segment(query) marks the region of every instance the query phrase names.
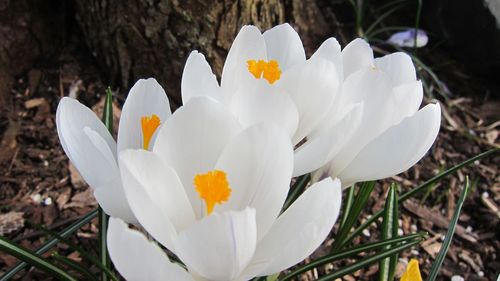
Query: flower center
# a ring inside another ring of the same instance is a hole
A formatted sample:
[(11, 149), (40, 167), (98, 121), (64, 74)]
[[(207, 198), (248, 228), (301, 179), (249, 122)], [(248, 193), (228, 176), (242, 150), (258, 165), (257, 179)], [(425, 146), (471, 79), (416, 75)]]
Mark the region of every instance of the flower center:
[(405, 271), (401, 277), (400, 281), (422, 281), (421, 273), (420, 273), (418, 260), (414, 259), (411, 259)]
[(159, 126), (160, 124), (160, 118), (155, 114), (150, 115), (152, 116), (142, 116), (141, 119), (141, 123), (143, 138), (143, 148), (148, 151), (149, 145), (149, 144), (154, 133)]
[(216, 203), (221, 204), (228, 201), (231, 193), (231, 189), (227, 180), (226, 173), (222, 171), (218, 170), (214, 170), (208, 172), (204, 174), (199, 174), (194, 177), (194, 183), (196, 190), (199, 194), (200, 198), (204, 200), (206, 204), (207, 211), (207, 215), (211, 214)]
[(276, 60), (271, 60), (267, 62), (264, 60), (248, 60), (247, 63), (248, 71), (257, 79), (264, 78), (271, 84), (280, 79), (281, 74), (281, 70)]

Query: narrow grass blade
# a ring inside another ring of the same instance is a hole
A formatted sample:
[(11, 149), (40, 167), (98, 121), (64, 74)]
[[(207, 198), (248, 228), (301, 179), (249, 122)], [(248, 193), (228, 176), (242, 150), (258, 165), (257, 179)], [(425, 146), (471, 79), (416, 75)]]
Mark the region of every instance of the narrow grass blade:
[(470, 178), (466, 177), (465, 185), (460, 195), (458, 202), (451, 220), (444, 240), (440, 250), (433, 264), (429, 274), (428, 281), (434, 281), (436, 278), (446, 255), (451, 244), (452, 240), (456, 227), (462, 207), (470, 189), (470, 184), (469, 179)]
[(371, 36), (372, 31), (384, 20), (389, 16), (397, 11), (403, 7), (403, 5), (399, 4), (383, 13), (382, 15), (378, 16), (376, 20), (366, 29), (365, 33), (365, 37), (370, 38)]
[[(395, 206), (397, 205), (397, 197), (396, 190), (397, 188), (395, 184), (392, 184), (389, 189), (384, 208), (384, 218), (382, 226), (382, 239), (389, 239), (395, 237), (394, 233), (394, 229), (396, 226), (396, 236), (397, 234), (397, 214), (393, 213), (398, 210)], [(389, 281), (391, 274), (391, 260), (395, 257), (393, 256), (380, 260), (379, 265), (379, 281)], [(383, 248), (383, 250), (387, 250), (392, 247), (389, 245)]]
[[(97, 216), (98, 212), (97, 209), (90, 212), (75, 222), (65, 229), (58, 233), (62, 237), (67, 237), (79, 229), (84, 225), (88, 223)], [(23, 261), (15, 266), (11, 269), (1, 276), (0, 281), (5, 281), (9, 280), (16, 274), (21, 270), (25, 268), (28, 264)], [(40, 255), (46, 252), (56, 245), (60, 241), (56, 237), (47, 242), (35, 251), (35, 255)]]
[(112, 91), (110, 87), (106, 88), (106, 93), (104, 107), (102, 119), (103, 122), (111, 134), (113, 133), (113, 117), (112, 96)]
[(281, 281), (286, 281), (291, 280), (296, 277), (300, 274), (318, 267), (335, 261), (355, 256), (355, 255), (372, 250), (378, 249), (384, 247), (388, 245), (394, 245), (397, 243), (407, 243), (412, 242), (417, 240), (421, 241), (427, 236), (427, 232), (418, 233), (405, 236), (401, 236), (396, 238), (379, 241), (361, 245), (359, 246), (344, 250), (338, 253), (330, 254), (315, 260), (295, 270), (283, 277), (278, 279)]
[(111, 280), (118, 281), (118, 279), (109, 268), (102, 264), (99, 258), (86, 251), (66, 238), (61, 236), (57, 233), (50, 230), (42, 226), (35, 226), (36, 228), (41, 230), (47, 234), (57, 239), (61, 242), (69, 246), (73, 250), (77, 252), (85, 259), (89, 261), (100, 269), (108, 276)]
[(62, 269), (59, 268), (40, 256), (18, 245), (4, 237), (0, 235), (0, 250), (21, 260), (32, 265), (58, 279), (66, 281), (71, 281), (76, 280)]
[(336, 280), (336, 279), (356, 271), (360, 269), (368, 266), (379, 261), (380, 260), (395, 254), (401, 252), (418, 244), (422, 241), (416, 240), (390, 249), (390, 250), (379, 253), (372, 256), (367, 257), (355, 263), (337, 270), (334, 272), (326, 275), (316, 280), (321, 281)]
[[(110, 268), (111, 263), (107, 249), (107, 234), (108, 222), (109, 218), (107, 214), (103, 210), (99, 205), (99, 244), (100, 262), (106, 269)], [(106, 94), (103, 113), (102, 120), (109, 132), (113, 135), (113, 117), (112, 96), (112, 92), (110, 86), (106, 90)], [(108, 281), (108, 275), (103, 270), (101, 277), (101, 281)]]
[(353, 184), (348, 190), (345, 202), (343, 209), (341, 221), (339, 228), (340, 229), (344, 226), (347, 219), (351, 210), (351, 208), (353, 203), (355, 188)]
[[(495, 148), (482, 153), (475, 156), (458, 164), (451, 168), (439, 174), (417, 187), (403, 194), (398, 200), (398, 204), (400, 204), (406, 200), (427, 189), (429, 185), (431, 185), (443, 179), (444, 177), (449, 175), (464, 167), (469, 165), (477, 161), (500, 152), (500, 148)], [(382, 215), (383, 211), (378, 211), (369, 218), (352, 232), (343, 242), (342, 246), (348, 243), (355, 237), (361, 234), (362, 231), (370, 225)]]
[(98, 280), (94, 275), (94, 274), (84, 267), (78, 263), (64, 256), (59, 254), (56, 252), (54, 252), (51, 257), (60, 263), (80, 273), (84, 278), (85, 276), (84, 280), (93, 280), (97, 281)]
[(300, 176), (296, 181), (294, 184), (290, 189), (289, 193), (282, 209), (282, 213), (283, 212), (301, 195), (305, 189), (310, 180), (311, 179), (310, 174), (305, 174), (307, 175)]
[[(397, 192), (398, 186), (396, 186), (395, 189), (394, 197), (393, 212), (393, 217), (392, 238), (397, 238), (399, 234), (398, 232), (399, 228), (399, 211), (398, 196)], [(390, 257), (389, 272), (389, 280), (394, 280), (394, 277), (396, 272), (396, 268), (398, 261), (399, 253), (397, 253)]]
[(420, 26), (420, 20), (422, 8), (422, 0), (418, 0), (417, 2), (418, 2), (416, 13), (415, 27), (414, 42), (414, 46), (413, 51), (415, 56), (417, 53), (417, 44), (418, 30)]
[(375, 186), (375, 182), (366, 182), (362, 183), (352, 205), (349, 215), (346, 220), (344, 225), (339, 230), (336, 236), (335, 241), (332, 246), (332, 253), (336, 252), (342, 248), (346, 243), (344, 243), (345, 240), (354, 224), (357, 220), (360, 214), (367, 202)]

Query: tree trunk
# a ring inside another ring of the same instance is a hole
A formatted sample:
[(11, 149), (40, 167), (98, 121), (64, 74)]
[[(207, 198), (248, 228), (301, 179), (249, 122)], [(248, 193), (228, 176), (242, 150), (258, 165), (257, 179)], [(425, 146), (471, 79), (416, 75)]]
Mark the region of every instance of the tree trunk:
[(10, 90), (15, 77), (20, 75), (31, 68), (39, 59), (53, 55), (63, 44), (65, 34), (67, 10), (67, 3), (63, 0), (42, 1), (34, 0), (0, 0), (0, 108), (3, 108), (7, 96)]
[(290, 0), (286, 1), (272, 0), (207, 1), (201, 0), (172, 1), (134, 0), (129, 1), (107, 0), (83, 0), (75, 2), (77, 20), (83, 31), (87, 43), (97, 60), (106, 71), (111, 81), (127, 89), (135, 80), (145, 77), (154, 77), (164, 86), (174, 108), (181, 104), (180, 93), (180, 82), (184, 64), (191, 50), (198, 50), (206, 56), (216, 74), (220, 74), (227, 52), (239, 29), (246, 24), (255, 24), (262, 30), (284, 22), (290, 22), (300, 34), (307, 49), (317, 48), (322, 40), (333, 35), (334, 23), (328, 23), (318, 1)]

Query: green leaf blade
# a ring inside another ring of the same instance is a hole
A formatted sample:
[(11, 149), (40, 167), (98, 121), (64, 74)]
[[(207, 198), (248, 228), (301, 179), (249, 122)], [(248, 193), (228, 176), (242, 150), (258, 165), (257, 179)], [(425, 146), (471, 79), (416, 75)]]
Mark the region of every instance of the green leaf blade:
[(2, 236), (0, 236), (0, 250), (21, 260), (32, 265), (56, 278), (66, 281), (76, 281), (76, 279), (71, 276), (63, 270), (54, 265), (45, 259), (29, 250), (22, 247)]
[(470, 189), (470, 184), (469, 179), (470, 178), (466, 177), (465, 185), (460, 195), (458, 202), (451, 220), (444, 240), (440, 250), (433, 264), (429, 274), (428, 281), (432, 281), (436, 280), (438, 274), (452, 241), (453, 236), (456, 228), (461, 210), (465, 200), (468, 194)]

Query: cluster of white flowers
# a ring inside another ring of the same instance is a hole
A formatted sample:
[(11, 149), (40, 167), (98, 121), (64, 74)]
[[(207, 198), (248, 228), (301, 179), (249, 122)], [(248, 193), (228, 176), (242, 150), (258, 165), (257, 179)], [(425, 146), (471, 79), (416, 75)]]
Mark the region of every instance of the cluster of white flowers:
[[(89, 109), (72, 98), (62, 98), (57, 111), (57, 125), (59, 137), (65, 152), (92, 188), (100, 205), (111, 217), (108, 232), (108, 248), (115, 267), (126, 280), (246, 280), (279, 272), (298, 263), (311, 254), (327, 237), (339, 214), (342, 188), (357, 182), (385, 178), (406, 170), (424, 156), (436, 138), (440, 125), (440, 104), (429, 104), (419, 110), (423, 95), (421, 82), (417, 80), (413, 63), (407, 54), (397, 53), (374, 59), (372, 49), (364, 40), (356, 39), (343, 49), (334, 38), (327, 39), (308, 60), (299, 36), (289, 24), (283, 24), (261, 33), (255, 26), (244, 26), (237, 36), (228, 54), (219, 84), (204, 56), (196, 51), (192, 52), (187, 60), (182, 79), (183, 106), (171, 114), (167, 96), (155, 79), (139, 80), (130, 91), (123, 107), (116, 143), (99, 118)], [(285, 211), (281, 213), (293, 177), (313, 172), (313, 184)], [(176, 255), (186, 267), (172, 263), (157, 242)], [(129, 228), (127, 222), (140, 226), (156, 241), (149, 241), (141, 232)]]

